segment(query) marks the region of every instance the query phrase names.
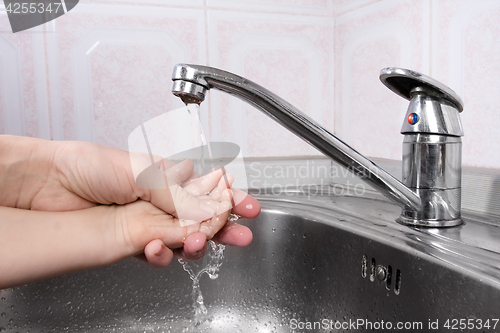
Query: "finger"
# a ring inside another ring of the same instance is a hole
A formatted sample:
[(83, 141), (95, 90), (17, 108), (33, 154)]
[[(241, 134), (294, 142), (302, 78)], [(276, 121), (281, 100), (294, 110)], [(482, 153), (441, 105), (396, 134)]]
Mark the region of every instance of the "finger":
[(181, 187), (176, 185), (175, 185), (170, 187), (166, 190), (152, 190), (152, 196), (150, 202), (155, 206), (172, 215), (184, 220), (194, 220), (199, 222), (211, 219), (216, 213), (219, 202), (218, 201), (205, 198), (199, 198), (190, 194)]
[(194, 168), (193, 162), (189, 159), (185, 159), (179, 163), (174, 165), (164, 171), (167, 178), (168, 186), (175, 185), (180, 185), (192, 176)]
[(144, 255), (147, 260), (148, 264), (155, 268), (159, 268), (164, 267), (170, 264), (173, 258), (173, 251), (169, 248), (160, 240), (156, 239), (147, 244), (144, 250)]
[(183, 224), (181, 220), (177, 219), (174, 219), (175, 222), (168, 226), (162, 228), (159, 233), (156, 233), (152, 235), (151, 239), (156, 238), (161, 239), (166, 246), (171, 249), (176, 249), (184, 247), (184, 242), (188, 239), (190, 235), (199, 232), (201, 226), (199, 222), (192, 223), (187, 225)]
[(220, 178), (219, 182), (215, 188), (208, 194), (206, 195), (199, 196), (197, 197), (201, 200), (211, 200), (220, 201), (220, 197), (222, 192), (227, 189), (231, 189), (231, 187), (234, 181), (234, 176), (230, 174), (225, 174)]
[(177, 164), (173, 162), (164, 158), (159, 161), (155, 162), (155, 164), (157, 167), (157, 169), (163, 172), (175, 166)]
[(193, 171), (193, 174), (185, 181), (181, 184), (181, 187), (184, 187), (192, 183), (201, 176), (195, 171)]
[(235, 205), (232, 210), (233, 213), (239, 215), (244, 218), (253, 218), (259, 215), (261, 210), (260, 203), (254, 198), (250, 195), (240, 190), (236, 189), (232, 189), (233, 193), (233, 198)]
[(218, 207), (220, 203), (219, 201), (205, 198), (199, 198), (187, 193), (182, 187), (175, 187), (170, 189), (172, 194), (172, 199), (175, 210), (174, 215), (183, 220), (194, 220), (200, 222), (209, 220), (217, 214)]
[[(213, 217), (216, 213), (221, 200), (221, 193), (230, 188), (234, 180), (234, 176), (231, 174), (222, 174), (216, 186), (209, 195), (201, 195), (195, 198), (188, 197), (185, 193), (181, 193), (185, 188), (180, 189), (176, 188), (171, 191), (178, 191), (174, 197), (177, 205), (176, 206), (177, 216), (183, 216), (184, 219), (194, 219), (200, 221), (204, 221)], [(256, 200), (250, 196), (244, 203), (246, 208), (239, 209), (243, 214), (242, 216), (250, 218), (257, 216), (260, 211), (260, 206)], [(200, 214), (196, 218), (194, 215), (197, 211), (192, 208), (200, 206), (204, 213)], [(200, 191), (193, 191), (194, 187), (193, 186), (190, 194), (203, 193)], [(231, 198), (227, 199), (231, 202), (231, 207), (234, 206)], [(241, 196), (246, 194), (245, 192), (239, 191)], [(198, 199), (199, 201), (199, 205), (195, 204)], [(214, 182), (212, 178), (209, 182)], [(244, 199), (240, 199), (241, 202)]]
[[(137, 185), (141, 186), (141, 187), (150, 189), (149, 196), (146, 200), (150, 201), (155, 206), (170, 214), (175, 213), (175, 206), (171, 187), (174, 188), (189, 178), (193, 171), (194, 166), (190, 160), (187, 159), (170, 167), (163, 171), (163, 166), (155, 165), (147, 175), (148, 176), (142, 178), (141, 184), (139, 184), (139, 176), (137, 180)], [(166, 168), (172, 162), (165, 160), (164, 164)]]
[(212, 191), (223, 177), (225, 173), (225, 168), (221, 167), (203, 176), (193, 180), (189, 182), (189, 184), (183, 187), (185, 191), (194, 196), (198, 197), (206, 194)]
[[(181, 184), (182, 187), (189, 185), (199, 178), (201, 176), (195, 171), (194, 171), (191, 177)], [(210, 173), (216, 171), (216, 168), (212, 168), (210, 172)]]
[[(149, 203), (142, 201), (137, 202), (124, 206), (127, 219), (132, 222), (127, 223), (127, 230), (126, 234), (130, 235), (131, 241), (137, 251), (143, 252), (147, 244), (156, 239), (162, 241), (168, 248), (173, 249), (182, 247), (186, 238), (190, 235), (200, 230), (200, 223), (193, 221), (185, 221), (175, 218)], [(156, 249), (159, 250), (158, 243)]]
[(200, 232), (204, 233), (208, 240), (212, 239), (217, 232), (226, 224), (228, 218), (232, 207), (231, 203), (232, 199), (232, 194), (231, 190), (224, 190), (221, 195), (221, 201), (218, 207), (217, 215), (208, 221), (200, 223)]
[[(186, 179), (190, 177), (193, 171), (193, 163), (189, 160), (185, 160), (166, 170), (164, 178), (169, 185), (167, 189), (151, 189), (151, 195), (150, 202), (155, 206), (170, 214), (175, 216), (181, 219), (190, 220), (202, 221), (210, 219), (216, 215), (218, 203), (212, 200), (205, 200), (201, 201), (180, 186)], [(219, 171), (219, 177), (223, 172)], [(215, 179), (215, 184), (219, 180)]]
[[(180, 162), (182, 163), (176, 164), (166, 159), (162, 159), (144, 168), (137, 176), (135, 181), (136, 185), (144, 189), (157, 190), (165, 190), (169, 182), (173, 183), (178, 182), (179, 184), (189, 177), (193, 167), (191, 161), (187, 160)], [(137, 166), (134, 168), (138, 168), (141, 166)]]
[(253, 240), (253, 235), (250, 229), (245, 226), (229, 221), (215, 236), (213, 240), (225, 245), (229, 245), (233, 246), (242, 247), (248, 246)]
[(194, 233), (187, 237), (184, 243), (184, 247), (177, 250), (175, 252), (176, 257), (178, 257), (184, 260), (197, 260), (203, 257), (206, 252), (207, 248), (207, 242), (205, 234), (200, 232), (196, 232), (198, 233)]
[(231, 189), (231, 187), (234, 181), (234, 177), (232, 174), (228, 174), (226, 173), (220, 180), (216, 188), (214, 188), (210, 194), (210, 198), (214, 200), (219, 200), (222, 192), (227, 189)]

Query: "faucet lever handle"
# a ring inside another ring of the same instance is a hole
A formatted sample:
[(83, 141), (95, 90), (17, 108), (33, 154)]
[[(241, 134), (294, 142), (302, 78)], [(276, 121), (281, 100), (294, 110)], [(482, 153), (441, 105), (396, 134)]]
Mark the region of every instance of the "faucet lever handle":
[(435, 97), (444, 99), (453, 104), (457, 108), (459, 112), (463, 112), (463, 101), (456, 93), (456, 92), (440, 82), (430, 77), (417, 72), (406, 69), (393, 67), (381, 69), (380, 80), (391, 90), (400, 96), (410, 101), (415, 93), (420, 92)]
[(430, 77), (410, 70), (399, 68), (386, 68), (381, 71), (380, 80), (391, 90), (400, 96), (410, 101), (406, 116), (401, 129), (401, 134), (415, 134), (420, 133), (441, 135), (458, 137), (463, 136), (463, 130), (460, 120), (459, 113), (463, 111), (463, 103), (460, 97), (450, 88)]

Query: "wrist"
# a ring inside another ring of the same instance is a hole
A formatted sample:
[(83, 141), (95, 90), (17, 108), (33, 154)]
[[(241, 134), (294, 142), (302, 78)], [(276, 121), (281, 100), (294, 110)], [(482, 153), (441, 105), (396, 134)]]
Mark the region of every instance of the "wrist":
[(116, 221), (122, 206), (114, 205), (100, 205), (98, 206), (82, 210), (82, 213), (87, 214), (83, 219), (83, 228), (90, 228), (89, 239), (88, 243), (92, 245), (93, 249), (89, 253), (89, 264), (92, 266), (101, 266), (108, 265), (115, 262), (130, 256), (130, 249), (125, 248), (122, 240), (123, 236), (123, 230), (121, 225)]
[(55, 149), (56, 144), (50, 141), (40, 139), (25, 137), (6, 135), (0, 135), (0, 188), (2, 188), (0, 195), (0, 206), (5, 206), (19, 208), (30, 209), (33, 198), (47, 180), (52, 166)]
[(101, 225), (101, 230), (100, 234), (102, 242), (103, 254), (103, 264), (105, 265), (142, 253), (143, 249), (132, 241), (128, 223), (126, 209), (127, 211), (127, 205), (103, 205), (94, 208), (99, 215), (98, 215)]

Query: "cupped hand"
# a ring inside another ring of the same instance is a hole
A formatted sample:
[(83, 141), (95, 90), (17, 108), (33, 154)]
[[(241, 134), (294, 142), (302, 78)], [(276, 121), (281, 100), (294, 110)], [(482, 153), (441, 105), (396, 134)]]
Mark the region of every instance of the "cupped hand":
[[(212, 240), (222, 244), (240, 247), (244, 247), (249, 245), (253, 238), (253, 234), (249, 228), (232, 221), (228, 221), (214, 236)], [(199, 231), (191, 234), (186, 237), (183, 248), (177, 249), (174, 252), (176, 256), (185, 260), (197, 260), (204, 256), (207, 249), (207, 237), (203, 232)], [(260, 212), (260, 205), (256, 199), (237, 189), (233, 189), (233, 202), (238, 202), (232, 210), (232, 213), (236, 214), (244, 218), (250, 219), (256, 217)], [(162, 247), (163, 244), (158, 240), (154, 240), (148, 244), (144, 252), (145, 257), (150, 264), (154, 267), (163, 267), (169, 264), (172, 259), (172, 253)]]
[[(234, 179), (231, 174), (225, 174), (223, 168), (219, 168), (204, 176), (198, 178), (181, 181), (190, 173), (177, 172), (191, 162), (185, 161), (166, 170), (168, 171), (175, 167), (178, 175), (185, 175), (177, 179), (183, 186), (171, 192), (182, 192), (197, 198), (202, 202), (215, 200), (224, 202), (227, 198), (220, 195), (225, 193), (230, 196), (230, 205), (220, 205), (217, 212), (222, 213), (220, 206), (225, 206), (227, 210), (232, 209), (233, 213), (245, 218), (255, 218), (260, 212), (260, 205), (254, 198), (237, 189), (230, 189)], [(251, 242), (253, 237), (250, 229), (234, 222), (227, 222), (227, 216), (223, 215), (200, 224), (200, 230), (189, 235), (185, 238), (183, 248), (175, 250), (176, 255), (186, 260), (198, 259), (203, 256), (207, 248), (207, 240), (212, 239), (225, 245), (246, 246)], [(168, 264), (172, 258), (172, 254), (159, 239), (152, 241), (147, 245), (141, 258), (155, 267), (162, 267)], [(177, 212), (183, 212), (185, 216), (190, 207), (196, 206), (188, 198), (179, 202), (178, 197), (186, 197), (182, 196), (174, 196), (175, 207)], [(184, 221), (184, 223), (198, 223), (195, 221)]]
[[(187, 223), (183, 220), (166, 213), (148, 202), (141, 200), (129, 204), (118, 206), (115, 220), (117, 237), (120, 241), (119, 247), (128, 249), (125, 256), (135, 255), (139, 252), (138, 258), (147, 261), (152, 267), (163, 267), (168, 265), (175, 255), (188, 260), (198, 259), (205, 254), (208, 238), (227, 245), (246, 246), (252, 241), (252, 233), (247, 227), (231, 222), (226, 222), (231, 211), (232, 201), (235, 201), (231, 190), (225, 189), (218, 194), (219, 204), (217, 208), (216, 215), (207, 221)], [(232, 210), (248, 218), (255, 217), (258, 212), (255, 208), (250, 209), (250, 205), (261, 208), (254, 198), (246, 199), (245, 192), (237, 191), (235, 197), (242, 196), (244, 200)], [(222, 187), (223, 182), (219, 182), (218, 189)]]

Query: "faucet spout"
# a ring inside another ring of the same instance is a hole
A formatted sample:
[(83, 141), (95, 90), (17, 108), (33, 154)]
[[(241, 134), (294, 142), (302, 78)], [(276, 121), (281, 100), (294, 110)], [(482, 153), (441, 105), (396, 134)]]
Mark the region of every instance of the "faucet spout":
[[(208, 89), (217, 89), (235, 96), (249, 103), (273, 119), (332, 159), (352, 172), (399, 206), (403, 208), (403, 211), (418, 212), (430, 205), (424, 205), (422, 201), (420, 191), (410, 188), (378, 166), (372, 161), (355, 150), (327, 130), (317, 122), (284, 100), (268, 90), (249, 80), (237, 75), (211, 67), (197, 65), (177, 64), (174, 69), (172, 78), (174, 82), (172, 92), (186, 103), (201, 103), (204, 99)], [(441, 223), (434, 223), (426, 226), (442, 226)]]

